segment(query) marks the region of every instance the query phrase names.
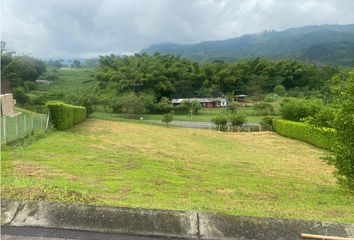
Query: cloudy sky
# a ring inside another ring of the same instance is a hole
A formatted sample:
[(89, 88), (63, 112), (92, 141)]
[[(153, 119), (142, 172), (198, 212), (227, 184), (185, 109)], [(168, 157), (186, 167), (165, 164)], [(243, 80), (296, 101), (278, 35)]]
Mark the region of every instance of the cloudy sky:
[(240, 36), (247, 33), (255, 33), (271, 29), (278, 30), (307, 25), (330, 24), (349, 24), (354, 23), (354, 0), (2, 0), (1, 15), (1, 39), (7, 42), (7, 49), (26, 54), (30, 53), (34, 56), (43, 58), (60, 57), (94, 57), (105, 53), (127, 54), (138, 52), (143, 48), (155, 43), (169, 42), (186, 43), (194, 43), (206, 40), (220, 40)]

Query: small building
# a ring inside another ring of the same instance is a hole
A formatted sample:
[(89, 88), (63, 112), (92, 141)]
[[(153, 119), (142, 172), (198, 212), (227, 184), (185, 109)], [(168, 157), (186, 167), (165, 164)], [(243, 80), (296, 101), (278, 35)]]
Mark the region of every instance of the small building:
[(247, 102), (247, 95), (243, 94), (239, 94), (241, 95), (236, 95), (235, 97), (235, 101), (238, 102)]
[(50, 81), (41, 79), (38, 79), (34, 81), (38, 84), (50, 84)]
[(183, 102), (199, 101), (198, 102), (205, 108), (223, 108), (227, 106), (227, 100), (228, 99), (219, 97), (220, 98), (186, 98), (172, 99), (171, 102), (175, 107)]

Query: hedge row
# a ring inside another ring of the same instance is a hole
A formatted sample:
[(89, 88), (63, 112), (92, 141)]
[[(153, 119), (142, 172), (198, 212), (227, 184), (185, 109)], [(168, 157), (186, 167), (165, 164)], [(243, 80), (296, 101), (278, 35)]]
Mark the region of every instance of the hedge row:
[(50, 116), (51, 121), (55, 128), (59, 130), (64, 130), (69, 128), (78, 123), (83, 122), (86, 118), (86, 108), (81, 106), (77, 106), (66, 104), (62, 102), (58, 102), (56, 101), (54, 102), (49, 102), (48, 101), (47, 106), (49, 110)]
[(328, 128), (317, 128), (308, 124), (300, 122), (296, 122), (282, 119), (274, 119), (273, 124), (275, 131), (279, 134), (288, 137), (300, 140), (306, 142), (323, 149), (331, 150), (336, 143), (336, 133), (334, 129)]

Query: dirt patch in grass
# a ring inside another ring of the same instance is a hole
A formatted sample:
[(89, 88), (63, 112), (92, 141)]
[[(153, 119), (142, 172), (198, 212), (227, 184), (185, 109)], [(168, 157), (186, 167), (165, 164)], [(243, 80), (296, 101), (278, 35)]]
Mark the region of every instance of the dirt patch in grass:
[(61, 171), (52, 169), (46, 166), (41, 166), (37, 164), (26, 161), (15, 161), (12, 163), (13, 165), (16, 173), (21, 175), (25, 177), (44, 178), (57, 177), (62, 177), (69, 180), (76, 180), (79, 178), (77, 177), (72, 175)]

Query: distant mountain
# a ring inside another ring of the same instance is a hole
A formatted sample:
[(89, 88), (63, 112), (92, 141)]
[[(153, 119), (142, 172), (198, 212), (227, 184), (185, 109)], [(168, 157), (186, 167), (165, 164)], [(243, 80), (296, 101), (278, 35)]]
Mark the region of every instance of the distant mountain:
[(254, 57), (265, 57), (277, 60), (290, 58), (299, 60), (333, 64), (345, 66), (352, 66), (354, 62), (354, 24), (349, 25), (330, 25), (308, 26), (297, 28), (293, 28), (282, 31), (265, 31), (262, 33), (244, 35), (240, 37), (219, 41), (207, 41), (196, 44), (179, 44), (173, 43), (155, 44), (143, 49), (140, 53), (144, 53), (152, 54), (158, 52), (162, 54), (171, 54), (203, 62), (211, 62), (217, 60), (232, 61), (243, 58)]

